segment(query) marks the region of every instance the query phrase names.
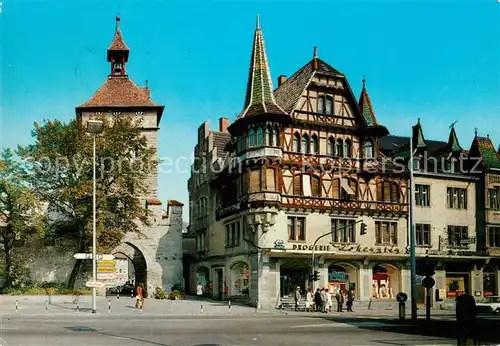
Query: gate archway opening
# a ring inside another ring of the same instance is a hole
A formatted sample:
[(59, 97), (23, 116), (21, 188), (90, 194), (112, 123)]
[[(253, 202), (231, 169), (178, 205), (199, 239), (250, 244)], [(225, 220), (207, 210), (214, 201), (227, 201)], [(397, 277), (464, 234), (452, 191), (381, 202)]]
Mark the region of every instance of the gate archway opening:
[(400, 272), (398, 268), (393, 265), (389, 264), (380, 264), (373, 267), (373, 280), (372, 284), (373, 286), (373, 290), (372, 297), (378, 299), (393, 299), (400, 290)]
[(116, 284), (121, 286), (127, 282), (135, 286), (142, 284), (144, 288), (144, 293), (146, 297), (148, 293), (147, 270), (147, 265), (146, 260), (142, 252), (138, 247), (131, 243), (126, 242), (117, 247), (113, 252), (116, 260), (117, 275)]

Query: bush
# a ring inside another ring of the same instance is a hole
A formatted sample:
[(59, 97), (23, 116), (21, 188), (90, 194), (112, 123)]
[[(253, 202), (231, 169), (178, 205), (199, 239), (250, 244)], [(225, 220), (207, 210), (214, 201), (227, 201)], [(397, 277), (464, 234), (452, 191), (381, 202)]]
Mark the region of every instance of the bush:
[(91, 295), (93, 290), (88, 288), (78, 289), (70, 289), (66, 288), (63, 284), (57, 283), (47, 283), (45, 282), (40, 284), (32, 284), (34, 285), (18, 288), (7, 288), (3, 290), (3, 294), (16, 295), (75, 295)]
[(166, 299), (167, 297), (166, 293), (161, 287), (157, 287), (155, 291), (155, 299)]
[(184, 299), (184, 293), (178, 290), (174, 290), (170, 293), (169, 298), (170, 300), (183, 299)]

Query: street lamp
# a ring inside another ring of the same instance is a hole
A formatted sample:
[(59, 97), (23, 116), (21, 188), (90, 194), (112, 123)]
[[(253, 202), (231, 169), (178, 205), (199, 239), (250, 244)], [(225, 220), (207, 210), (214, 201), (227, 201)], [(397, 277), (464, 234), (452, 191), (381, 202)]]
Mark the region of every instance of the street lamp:
[[(102, 121), (94, 120), (88, 120), (87, 125), (86, 132), (93, 135), (93, 213), (92, 242), (92, 277), (94, 283), (97, 281), (96, 272), (97, 262), (96, 245), (97, 241), (96, 232), (96, 135), (102, 133), (104, 129), (104, 125)], [(97, 309), (96, 300), (96, 288), (94, 284), (92, 290), (92, 313), (95, 314)]]

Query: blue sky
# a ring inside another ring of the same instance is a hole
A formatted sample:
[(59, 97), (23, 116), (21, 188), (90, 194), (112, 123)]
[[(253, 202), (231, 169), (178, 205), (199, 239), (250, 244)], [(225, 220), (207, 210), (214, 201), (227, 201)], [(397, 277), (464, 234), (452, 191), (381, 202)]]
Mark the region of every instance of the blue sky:
[[(497, 0), (424, 2), (374, 1), (154, 1), (109, 0), (105, 1), (3, 0), (1, 19), (1, 78), (2, 82), (1, 145), (6, 147), (29, 143), (33, 122), (49, 118), (68, 120), (74, 117), (74, 107), (86, 101), (101, 85), (109, 72), (106, 53), (114, 32), (118, 3), (124, 37), (131, 51), (127, 72), (138, 85), (148, 79), (154, 101), (166, 106), (159, 135), (160, 157), (191, 157), (196, 140), (196, 129), (207, 118), (215, 130), (219, 117), (234, 118), (242, 109), (256, 14), (260, 14), (273, 81), (281, 74), (290, 75), (312, 58), (313, 46), (318, 46), (319, 57), (346, 74), (357, 97), (360, 93), (362, 76), (366, 75), (367, 85), (378, 120), (394, 134), (408, 135), (417, 118), (421, 118), (427, 139), (447, 140), (450, 123), (458, 120), (456, 128), (462, 146), (469, 148), (476, 126), (480, 135), (489, 134), (497, 147), (500, 143), (500, 4)], [(160, 196), (162, 200), (177, 199), (187, 204), (188, 164), (183, 164), (183, 172), (164, 173), (160, 177)], [(186, 207), (184, 219), (188, 218)]]

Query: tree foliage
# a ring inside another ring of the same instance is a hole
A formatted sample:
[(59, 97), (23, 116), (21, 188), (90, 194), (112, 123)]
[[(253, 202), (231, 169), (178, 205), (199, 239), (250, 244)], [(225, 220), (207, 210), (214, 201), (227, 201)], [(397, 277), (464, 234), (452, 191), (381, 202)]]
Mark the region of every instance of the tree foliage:
[[(93, 187), (93, 137), (87, 133), (81, 122), (76, 120), (66, 123), (56, 121), (46, 121), (41, 125), (36, 123), (32, 132), (34, 144), (19, 150), (29, 167), (29, 180), (37, 196), (50, 204), (51, 220), (56, 230), (63, 225), (65, 229), (72, 228), (79, 241), (79, 251), (89, 251), (92, 237)], [(156, 170), (157, 165), (155, 149), (149, 147), (146, 139), (141, 131), (138, 122), (129, 117), (117, 117), (110, 119), (103, 116), (104, 132), (96, 137), (96, 195), (98, 252), (106, 252), (117, 246), (127, 232), (138, 232), (141, 224), (148, 224), (145, 206), (141, 199), (147, 192), (147, 177)], [(69, 281), (72, 285), (82, 263), (78, 262)]]
[(32, 192), (25, 180), (26, 174), (24, 167), (16, 158), (11, 149), (4, 149), (0, 155), (0, 248), (3, 259), (4, 287), (12, 287), (20, 279), (27, 274), (21, 259), (17, 258), (14, 249), (17, 244), (22, 244), (27, 235), (34, 233), (44, 233), (45, 213), (44, 207)]

